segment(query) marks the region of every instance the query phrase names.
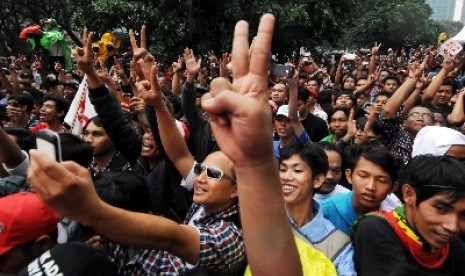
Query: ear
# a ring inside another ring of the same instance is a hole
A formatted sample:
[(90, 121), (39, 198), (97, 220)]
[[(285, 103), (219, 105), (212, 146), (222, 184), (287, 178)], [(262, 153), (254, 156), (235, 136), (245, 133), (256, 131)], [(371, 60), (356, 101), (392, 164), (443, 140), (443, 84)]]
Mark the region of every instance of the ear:
[(351, 169), (346, 169), (345, 171), (345, 175), (348, 182), (349, 183), (352, 185), (352, 173)]
[(416, 193), (413, 187), (409, 184), (404, 184), (402, 187), (402, 192), (404, 201), (407, 206), (414, 206), (416, 203)]
[(324, 174), (319, 174), (315, 177), (314, 182), (314, 189), (317, 189), (321, 187), (326, 177)]
[(55, 246), (56, 244), (56, 242), (52, 240), (50, 236), (48, 235), (43, 235), (36, 239), (34, 242), (32, 250), (32, 254), (33, 254), (37, 257), (41, 255), (43, 253), (49, 250)]

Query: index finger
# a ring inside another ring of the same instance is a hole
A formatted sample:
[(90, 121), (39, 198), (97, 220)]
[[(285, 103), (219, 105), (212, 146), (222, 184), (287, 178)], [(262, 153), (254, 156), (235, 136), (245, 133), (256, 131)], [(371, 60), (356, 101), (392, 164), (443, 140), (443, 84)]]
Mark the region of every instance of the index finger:
[(250, 60), (250, 72), (261, 76), (266, 77), (268, 68), (269, 61), (271, 50), (271, 43), (274, 29), (275, 19), (272, 14), (264, 14), (261, 18), (255, 42), (254, 43)]
[(85, 27), (83, 31), (82, 41), (82, 45), (86, 45), (87, 41), (88, 31), (89, 30)]
[(131, 28), (129, 31), (129, 35), (131, 47), (133, 51), (137, 48), (138, 48), (137, 43), (135, 37), (134, 31)]
[(146, 27), (144, 24), (141, 28), (140, 41), (141, 41), (140, 46), (141, 44), (141, 48), (147, 49), (146, 31)]
[(249, 26), (247, 22), (243, 21), (239, 21), (235, 26), (233, 42), (232, 51), (232, 63), (234, 70), (234, 77), (237, 78), (244, 76), (248, 73), (249, 69), (249, 57), (250, 59), (249, 50), (249, 45), (248, 41), (249, 29), (248, 31)]

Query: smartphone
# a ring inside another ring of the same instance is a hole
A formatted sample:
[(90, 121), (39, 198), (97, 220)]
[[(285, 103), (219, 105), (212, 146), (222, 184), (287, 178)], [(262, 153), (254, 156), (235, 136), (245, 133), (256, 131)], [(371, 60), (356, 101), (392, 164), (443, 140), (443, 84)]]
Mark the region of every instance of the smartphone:
[(294, 68), (292, 67), (288, 67), (282, 64), (279, 64), (273, 63), (271, 73), (271, 75), (282, 77), (290, 78), (291, 77), (294, 75)]
[(130, 93), (123, 93), (122, 98), (122, 102), (129, 106), (130, 105), (130, 101), (132, 96)]
[(43, 129), (38, 132), (36, 140), (37, 146), (37, 150), (46, 154), (53, 159), (58, 162), (62, 162), (62, 153), (60, 140), (59, 135), (55, 132), (47, 129)]
[(356, 59), (357, 55), (352, 53), (347, 53), (349, 54), (344, 54), (344, 56), (345, 60), (350, 61), (352, 61)]

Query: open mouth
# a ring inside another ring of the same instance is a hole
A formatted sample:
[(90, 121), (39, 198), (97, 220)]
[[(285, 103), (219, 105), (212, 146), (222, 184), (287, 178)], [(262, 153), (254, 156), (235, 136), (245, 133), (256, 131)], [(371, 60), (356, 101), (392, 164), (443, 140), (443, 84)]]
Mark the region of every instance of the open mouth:
[(288, 194), (289, 194), (295, 191), (296, 189), (296, 187), (295, 186), (284, 184), (286, 185), (282, 185), (282, 190), (285, 195)]

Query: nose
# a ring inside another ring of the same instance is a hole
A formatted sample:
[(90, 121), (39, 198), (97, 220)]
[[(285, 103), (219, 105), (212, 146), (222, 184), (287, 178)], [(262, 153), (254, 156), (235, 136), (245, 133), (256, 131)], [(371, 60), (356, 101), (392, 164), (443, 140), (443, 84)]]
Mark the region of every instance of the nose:
[(458, 235), (459, 231), (458, 219), (457, 215), (453, 214), (449, 214), (448, 216), (445, 216), (445, 220), (443, 224), (443, 228), (451, 235)]
[(283, 180), (287, 180), (292, 179), (293, 174), (292, 174), (291, 170), (287, 170), (283, 172), (280, 172), (280, 175)]
[(374, 192), (375, 190), (375, 180), (373, 178), (369, 178), (367, 181), (366, 186), (365, 184), (365, 189), (370, 192)]

